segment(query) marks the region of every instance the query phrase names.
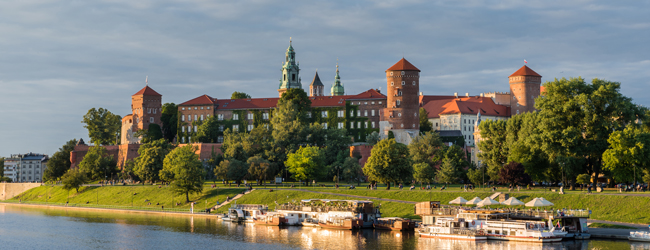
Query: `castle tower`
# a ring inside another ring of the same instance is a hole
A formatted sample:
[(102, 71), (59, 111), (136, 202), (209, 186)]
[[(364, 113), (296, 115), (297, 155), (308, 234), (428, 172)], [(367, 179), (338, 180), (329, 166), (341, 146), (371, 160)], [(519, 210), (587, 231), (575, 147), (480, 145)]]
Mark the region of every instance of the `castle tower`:
[(162, 110), (162, 96), (150, 87), (146, 86), (145, 87), (133, 95), (132, 96), (132, 102), (131, 106), (132, 110), (132, 114), (125, 116), (122, 120), (121, 140), (122, 144), (130, 144), (139, 142), (141, 138), (134, 138), (133, 134), (139, 130), (148, 130), (151, 124), (156, 124), (162, 128), (161, 116)]
[(333, 85), (332, 84), (331, 92), (331, 96), (339, 96), (344, 95), (345, 91), (344, 90), (343, 84), (342, 86), (340, 79), (338, 63), (337, 62), (336, 69), (335, 81)]
[(316, 73), (312, 82), (310, 85), (310, 89), (309, 96), (323, 96), (324, 94), (324, 86), (321, 81), (319, 77), (317, 70)]
[(532, 112), (535, 110), (534, 106), (535, 102), (534, 101), (540, 94), (540, 88), (542, 76), (537, 73), (525, 65), (509, 76), (510, 91), (511, 95), (510, 99), (511, 115), (514, 115), (526, 112)]
[(290, 41), (290, 45), (287, 49), (285, 56), (285, 61), (282, 67), (282, 80), (281, 78), (278, 91), (281, 98), (283, 93), (287, 91), (287, 89), (294, 88), (298, 88), (302, 89), (301, 80), (299, 76), (299, 63), (296, 63), (295, 56), (295, 52), (292, 46), (291, 39)]
[(386, 70), (387, 86), (387, 106), (384, 110), (383, 119), (380, 123), (380, 131), (384, 137), (388, 135), (389, 131), (393, 131), (396, 141), (405, 144), (409, 144), (412, 138), (419, 134), (419, 82), (420, 70), (403, 58)]

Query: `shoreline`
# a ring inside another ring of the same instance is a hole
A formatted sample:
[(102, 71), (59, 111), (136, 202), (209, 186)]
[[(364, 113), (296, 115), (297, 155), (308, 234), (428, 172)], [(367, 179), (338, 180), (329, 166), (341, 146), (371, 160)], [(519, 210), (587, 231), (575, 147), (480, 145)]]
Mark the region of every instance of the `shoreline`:
[(222, 217), (218, 214), (192, 213), (173, 212), (153, 211), (122, 209), (101, 208), (85, 207), (66, 206), (50, 205), (34, 204), (18, 203), (8, 203), (0, 202), (0, 205), (10, 206), (25, 207), (30, 207), (50, 209), (69, 210), (67, 209), (74, 210), (103, 212), (116, 213), (135, 213), (157, 215), (168, 215), (175, 216), (206, 217), (210, 218), (211, 217), (219, 219)]

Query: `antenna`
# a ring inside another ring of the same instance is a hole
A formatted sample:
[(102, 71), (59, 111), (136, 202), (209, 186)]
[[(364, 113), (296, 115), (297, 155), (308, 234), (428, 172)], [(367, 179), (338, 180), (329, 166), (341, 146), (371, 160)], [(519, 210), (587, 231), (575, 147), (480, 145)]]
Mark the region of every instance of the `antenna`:
[(148, 86), (148, 76), (146, 76), (145, 83), (146, 81), (146, 86)]

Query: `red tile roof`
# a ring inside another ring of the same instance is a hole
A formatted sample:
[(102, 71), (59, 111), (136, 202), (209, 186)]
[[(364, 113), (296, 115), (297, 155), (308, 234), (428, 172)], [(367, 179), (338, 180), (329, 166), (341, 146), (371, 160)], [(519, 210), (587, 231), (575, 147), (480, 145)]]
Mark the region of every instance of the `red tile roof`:
[(508, 77), (519, 76), (536, 76), (541, 77), (541, 75), (540, 75), (531, 69), (526, 65), (525, 65), (519, 69)]
[(352, 100), (363, 99), (385, 99), (387, 98), (386, 95), (381, 94), (379, 91), (374, 89), (371, 89), (369, 90), (356, 95), (349, 96), (346, 98)]
[(507, 117), (510, 116), (510, 109), (506, 106), (495, 104), (491, 98), (487, 97), (460, 97), (460, 98), (436, 100), (430, 101), (422, 107), (429, 113), (428, 118), (438, 118), (442, 115), (449, 114), (470, 114), (475, 115), (480, 111), (483, 116), (503, 116)]
[(216, 103), (218, 101), (217, 100), (207, 95), (203, 95), (185, 102), (178, 105), (211, 105)]
[(420, 95), (419, 98), (419, 102), (421, 107), (425, 105), (429, 102), (431, 101), (438, 100), (453, 99), (458, 97), (454, 96), (446, 96), (428, 95)]
[(147, 86), (145, 86), (145, 87), (133, 95), (133, 96), (140, 95), (160, 96), (162, 96), (162, 95), (158, 93), (154, 90), (151, 88)]
[(395, 71), (410, 70), (414, 70), (420, 72), (420, 70), (404, 58), (403, 58), (395, 64), (386, 70), (389, 71)]

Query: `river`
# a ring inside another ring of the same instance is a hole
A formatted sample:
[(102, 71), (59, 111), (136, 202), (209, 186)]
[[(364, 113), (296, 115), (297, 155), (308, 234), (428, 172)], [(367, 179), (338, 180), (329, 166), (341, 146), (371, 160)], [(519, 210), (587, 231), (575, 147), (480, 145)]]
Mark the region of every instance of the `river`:
[(395, 250), (406, 249), (459, 249), (510, 250), (575, 249), (650, 249), (650, 244), (600, 240), (578, 241), (567, 241), (555, 244), (539, 244), (493, 241), (478, 243), (448, 240), (428, 239), (419, 238), (418, 234), (370, 230), (348, 231), (293, 227), (280, 227), (251, 225), (239, 225), (221, 221), (214, 218), (155, 214), (125, 213), (111, 213), (83, 210), (50, 209), (35, 207), (0, 205), (0, 248), (5, 249), (248, 249), (387, 249)]

